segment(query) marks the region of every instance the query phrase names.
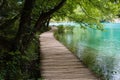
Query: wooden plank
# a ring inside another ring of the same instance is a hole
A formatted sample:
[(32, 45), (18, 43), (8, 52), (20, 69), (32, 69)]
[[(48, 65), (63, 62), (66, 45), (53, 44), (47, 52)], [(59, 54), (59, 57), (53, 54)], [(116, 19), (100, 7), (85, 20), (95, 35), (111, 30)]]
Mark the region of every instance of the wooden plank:
[(93, 73), (81, 63), (82, 62), (78, 60), (68, 49), (54, 38), (53, 33), (52, 31), (47, 31), (49, 32), (46, 32), (40, 35), (40, 41), (41, 53), (42, 57), (41, 62), (41, 70), (42, 76), (44, 79), (45, 80), (100, 80), (94, 75), (93, 74)]

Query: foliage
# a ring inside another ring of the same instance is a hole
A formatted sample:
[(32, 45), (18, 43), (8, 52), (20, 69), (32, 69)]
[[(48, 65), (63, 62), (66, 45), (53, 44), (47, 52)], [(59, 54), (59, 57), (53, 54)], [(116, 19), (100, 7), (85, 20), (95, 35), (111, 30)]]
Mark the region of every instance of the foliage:
[[(91, 30), (89, 33), (89, 30), (83, 29), (78, 29), (81, 27), (74, 27), (73, 31), (61, 33), (58, 32), (59, 28), (55, 33), (55, 35), (54, 33), (56, 39), (63, 43), (68, 49), (77, 55), (78, 59), (79, 57), (81, 61), (95, 73), (96, 73), (96, 74), (100, 79), (104, 80), (108, 80), (110, 79), (112, 75), (110, 74), (116, 75), (115, 72), (116, 74), (116, 70), (113, 69), (114, 66), (112, 65), (116, 65), (115, 61), (116, 59), (112, 56), (107, 56), (109, 55), (105, 56), (104, 53), (105, 52), (101, 52), (104, 54), (99, 53), (99, 50), (94, 49), (91, 47), (85, 44), (87, 44), (92, 45), (90, 44), (97, 42), (95, 45), (97, 45), (96, 47), (100, 45), (98, 36), (97, 37), (97, 38), (89, 36), (90, 35), (92, 35)], [(92, 29), (93, 33), (93, 36), (95, 36), (94, 33), (95, 33)], [(61, 27), (57, 27), (60, 28), (61, 30)], [(99, 56), (102, 55), (102, 57)], [(68, 28), (70, 27), (65, 27)]]
[(4, 50), (1, 50), (0, 59), (0, 78), (3, 79), (15, 80), (20, 79), (24, 80), (25, 78), (25, 80), (29, 78), (39, 78), (40, 73), (39, 72), (39, 46), (36, 44), (38, 44), (38, 40), (36, 39), (34, 39), (29, 45), (28, 49), (26, 51), (26, 55), (21, 55), (21, 52), (19, 51), (12, 52), (8, 52)]
[(56, 33), (57, 31), (60, 35), (61, 32), (61, 34), (67, 32), (71, 31), (69, 32), (73, 31), (74, 26), (67, 26), (59, 25), (61, 26), (57, 26), (57, 30)]
[[(0, 0), (0, 66), (0, 77), (1, 79), (10, 80), (23, 79), (27, 80), (28, 78), (37, 77), (35, 72), (33, 71), (39, 71), (37, 65), (40, 65), (34, 63), (39, 63), (38, 58), (39, 60), (39, 51), (38, 47), (39, 43), (36, 39), (37, 38), (38, 40), (38, 37), (36, 37), (37, 33), (41, 33), (48, 30), (48, 26), (51, 18), (54, 19), (59, 19), (57, 20), (65, 19), (74, 21), (79, 22), (93, 24), (97, 24), (100, 22), (99, 21), (108, 19), (117, 14), (119, 2), (115, 2), (114, 0), (110, 0), (106, 1), (102, 0), (97, 0), (93, 1), (89, 0), (41, 0)], [(73, 30), (71, 26), (69, 30)], [(66, 31), (69, 31), (66, 29), (65, 27)]]
[(66, 4), (66, 5), (53, 15), (53, 21), (55, 20), (62, 21), (60, 20), (74, 21), (78, 23), (88, 24), (88, 26), (91, 25), (95, 24), (99, 26), (96, 28), (101, 29), (103, 29), (103, 26), (99, 23), (102, 22), (107, 22), (105, 21), (110, 22), (114, 17), (115, 19), (118, 13), (119, 15), (119, 10), (120, 4), (119, 6), (119, 1), (117, 2), (109, 0), (105, 1), (106, 0), (93, 0), (95, 1), (91, 0), (74, 0), (74, 2), (70, 0), (68, 0)]
[(49, 21), (51, 17), (52, 14), (60, 8), (62, 7), (65, 1), (66, 0), (60, 0), (62, 1), (56, 0), (51, 0), (48, 4), (48, 0), (0, 0), (0, 41), (0, 79), (11, 80), (21, 80), (36, 79), (40, 77), (39, 70), (40, 63), (39, 58), (40, 60), (39, 45), (38, 37), (37, 33), (41, 33), (47, 30), (49, 30), (48, 27)]

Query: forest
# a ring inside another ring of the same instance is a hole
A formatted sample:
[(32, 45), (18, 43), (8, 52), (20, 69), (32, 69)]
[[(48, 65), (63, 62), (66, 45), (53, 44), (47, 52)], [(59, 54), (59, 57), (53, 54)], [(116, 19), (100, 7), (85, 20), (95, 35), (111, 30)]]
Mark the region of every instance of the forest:
[[(86, 25), (92, 28), (103, 29), (103, 28), (100, 23), (102, 21), (111, 21), (116, 18), (120, 18), (120, 1), (118, 0), (0, 0), (0, 80), (23, 80), (34, 79), (36, 80), (41, 77), (40, 74), (40, 57), (39, 36), (42, 33), (49, 30), (49, 25), (50, 21), (55, 21), (53, 22), (62, 21), (73, 21), (79, 23), (84, 23), (82, 24), (89, 23)], [(90, 26), (94, 24), (98, 25), (97, 27), (95, 26)], [(83, 28), (86, 26), (82, 26)]]

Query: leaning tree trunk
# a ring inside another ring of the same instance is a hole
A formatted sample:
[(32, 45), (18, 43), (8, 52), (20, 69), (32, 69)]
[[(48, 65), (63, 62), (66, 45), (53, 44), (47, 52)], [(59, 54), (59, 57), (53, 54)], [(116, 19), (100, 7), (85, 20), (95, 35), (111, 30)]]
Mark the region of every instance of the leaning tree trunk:
[(47, 12), (40, 13), (42, 14), (39, 16), (39, 18), (36, 23), (34, 27), (35, 28), (35, 32), (39, 26), (40, 28), (40, 25), (44, 22), (42, 21), (49, 19), (47, 18), (51, 17), (51, 15), (57, 11), (65, 4), (66, 0), (61, 0), (59, 4), (57, 5), (52, 9)]
[[(31, 40), (32, 38), (33, 40), (34, 34), (38, 31), (36, 30), (41, 30), (42, 29), (42, 25), (47, 23), (47, 20), (51, 17), (51, 15), (57, 11), (61, 8), (62, 8), (66, 1), (67, 0), (62, 0), (59, 2), (60, 3), (55, 6), (53, 6), (55, 7), (46, 12), (41, 13), (39, 17), (34, 26), (34, 27), (33, 31), (29, 37), (28, 41), (27, 42), (28, 44)], [(44, 23), (44, 21), (45, 21), (45, 22)], [(47, 25), (48, 25), (49, 24), (47, 24)]]
[[(29, 70), (25, 68), (29, 67), (25, 64), (28, 63), (29, 65), (29, 62), (28, 61), (24, 62), (24, 58), (23, 60), (22, 56), (26, 56), (25, 49), (26, 51), (27, 47), (34, 37), (34, 36), (36, 33), (38, 28), (42, 29), (41, 28), (42, 25), (47, 23), (47, 21), (51, 15), (63, 6), (63, 4), (67, 1), (65, 0), (60, 0), (60, 3), (55, 6), (53, 6), (55, 7), (47, 12), (41, 13), (37, 21), (36, 22), (35, 27), (34, 25), (33, 30), (29, 29), (31, 28), (31, 16), (33, 7), (35, 0), (25, 0), (24, 6), (21, 13), (20, 22), (17, 34), (15, 35), (16, 37), (14, 39), (14, 43), (12, 44), (12, 48), (11, 52), (10, 51), (9, 50), (6, 54), (5, 52), (5, 58), (2, 59), (5, 60), (6, 60), (5, 67), (8, 67), (6, 68), (11, 70), (9, 70), (4, 73), (6, 73), (5, 80), (10, 80), (12, 74), (12, 78), (13, 76), (17, 78), (17, 77), (11, 73), (15, 72), (14, 74), (16, 73), (16, 71), (12, 71), (14, 72), (10, 71), (14, 69), (10, 69), (11, 68), (14, 66), (17, 70), (19, 67), (20, 74), (24, 75), (21, 73), (27, 73), (27, 70)], [(16, 62), (15, 66), (14, 64), (10, 65), (6, 63), (9, 61), (10, 62)], [(15, 61), (14, 59), (15, 56)], [(11, 53), (13, 53), (11, 54), (9, 53)], [(10, 73), (11, 75), (9, 75)]]

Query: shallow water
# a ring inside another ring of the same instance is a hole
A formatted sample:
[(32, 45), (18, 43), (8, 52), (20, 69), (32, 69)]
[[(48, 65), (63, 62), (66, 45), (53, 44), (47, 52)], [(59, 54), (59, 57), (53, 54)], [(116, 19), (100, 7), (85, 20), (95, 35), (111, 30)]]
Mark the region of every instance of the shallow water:
[(105, 28), (104, 29), (106, 30), (102, 31), (93, 29), (89, 29), (85, 30), (80, 28), (81, 27), (75, 27), (73, 30), (73, 31), (66, 32), (62, 34), (58, 34), (58, 37), (61, 42), (62, 42), (72, 51), (89, 67), (93, 70), (100, 75), (104, 75), (104, 78), (107, 80), (120, 80), (120, 23), (108, 23), (104, 24)]

